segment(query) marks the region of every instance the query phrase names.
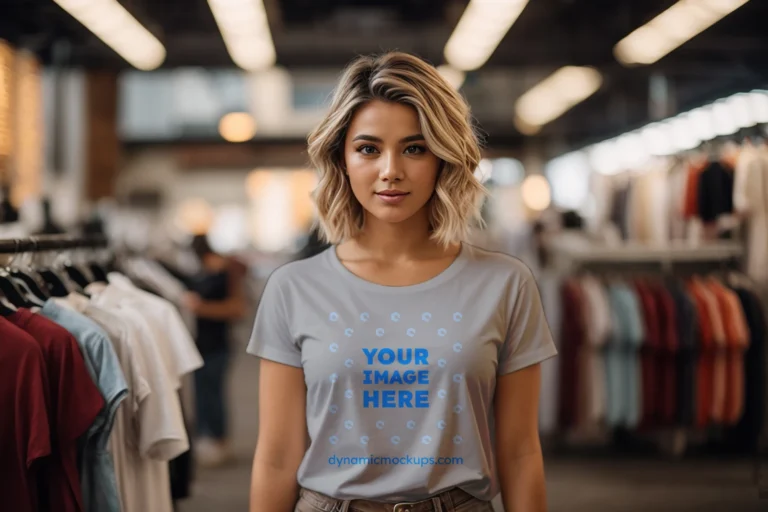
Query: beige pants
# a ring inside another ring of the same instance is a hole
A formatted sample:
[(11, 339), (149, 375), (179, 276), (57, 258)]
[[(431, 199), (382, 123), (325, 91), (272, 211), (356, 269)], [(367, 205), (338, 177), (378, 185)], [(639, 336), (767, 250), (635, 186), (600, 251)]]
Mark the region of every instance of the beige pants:
[(453, 488), (438, 495), (422, 501), (405, 503), (389, 503), (361, 500), (338, 500), (307, 489), (301, 489), (299, 499), (293, 512), (494, 512), (491, 502), (480, 500), (457, 488)]

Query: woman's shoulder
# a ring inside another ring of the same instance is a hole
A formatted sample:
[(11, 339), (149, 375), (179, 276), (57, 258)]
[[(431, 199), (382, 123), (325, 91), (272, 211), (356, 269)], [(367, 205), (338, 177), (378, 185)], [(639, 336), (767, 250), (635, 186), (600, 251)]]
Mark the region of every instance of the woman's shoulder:
[(468, 251), (468, 257), (472, 267), (472, 272), (486, 272), (491, 273), (498, 277), (528, 279), (534, 279), (533, 273), (530, 267), (519, 258), (504, 252), (484, 248), (471, 244), (465, 244)]
[(283, 285), (297, 281), (303, 281), (309, 278), (316, 277), (330, 268), (328, 257), (329, 248), (311, 256), (299, 259), (292, 260), (281, 264), (271, 271), (268, 280), (276, 284)]

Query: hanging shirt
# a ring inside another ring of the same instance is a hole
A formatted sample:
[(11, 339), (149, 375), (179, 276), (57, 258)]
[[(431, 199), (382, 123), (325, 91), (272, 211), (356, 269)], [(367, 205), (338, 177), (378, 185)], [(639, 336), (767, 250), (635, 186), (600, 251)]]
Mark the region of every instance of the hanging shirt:
[(92, 288), (96, 294), (103, 289), (108, 297), (112, 297), (115, 301), (130, 305), (132, 309), (141, 312), (161, 330), (167, 343), (163, 344), (164, 356), (173, 367), (172, 371), (178, 378), (194, 371), (203, 366), (203, 360), (180, 314), (174, 305), (162, 298), (137, 288), (128, 278), (121, 274), (114, 272), (108, 273), (109, 285), (105, 289), (103, 285)]
[(610, 305), (605, 290), (599, 281), (593, 277), (586, 277), (581, 280), (581, 284), (586, 305), (586, 329), (588, 345), (587, 363), (582, 373), (587, 373), (590, 377), (583, 380), (588, 387), (587, 394), (588, 398), (587, 403), (586, 420), (592, 424), (598, 424), (604, 420), (607, 400), (604, 347), (612, 332)]
[(757, 148), (753, 147), (746, 147), (741, 153), (735, 171), (734, 195), (733, 199), (736, 210), (746, 217), (748, 225), (747, 238), (746, 273), (763, 287), (768, 289), (768, 148), (762, 146)]
[(119, 512), (120, 508), (117, 493), (113, 461), (107, 450), (107, 445), (112, 429), (117, 409), (128, 393), (128, 388), (119, 362), (107, 333), (99, 326), (83, 315), (57, 304), (53, 299), (49, 299), (39, 313), (68, 330), (78, 342), (91, 378), (97, 386), (106, 404), (94, 422), (78, 451), (85, 512)]
[(39, 343), (45, 357), (49, 388), (48, 395), (50, 399), (48, 415), (51, 427), (52, 451), (51, 458), (45, 465), (43, 490), (41, 496), (40, 509), (58, 512), (84, 512), (82, 494), (77, 461), (77, 447), (79, 439), (89, 431), (105, 404), (98, 389), (89, 375), (77, 342), (67, 330), (51, 321), (26, 309), (21, 308), (6, 318), (31, 335)]
[(734, 174), (732, 169), (727, 169), (721, 162), (711, 162), (701, 173), (698, 180), (697, 199), (699, 216), (704, 223), (714, 223), (721, 215), (733, 213), (733, 202)]
[(0, 317), (0, 403), (0, 476), (0, 495), (4, 509), (20, 512), (35, 512), (39, 510), (37, 492), (41, 482), (41, 459), (50, 455), (51, 449), (48, 411), (49, 407), (47, 372), (43, 353), (37, 342), (28, 334), (4, 318)]
[(139, 360), (133, 364), (133, 372), (140, 374), (135, 377), (146, 382), (151, 391), (142, 397), (143, 393), (138, 396), (134, 410), (125, 412), (123, 426), (115, 426), (125, 440), (125, 444), (119, 444), (114, 440), (109, 444), (116, 462), (120, 468), (117, 472), (123, 512), (173, 512), (168, 461), (187, 451), (189, 446), (178, 394), (181, 376), (176, 373), (177, 365), (169, 359), (172, 353), (168, 348), (170, 341), (163, 334), (163, 330), (145, 311), (134, 308), (136, 302), (119, 289), (109, 285), (93, 296), (93, 303), (98, 309), (86, 310), (105, 325), (110, 324), (124, 357), (130, 357), (129, 352)]
[(375, 284), (353, 274), (339, 261), (335, 246), (312, 258), (283, 265), (270, 276), (259, 307), (248, 352), (256, 356), (303, 369), (307, 386), (306, 418), (311, 442), (298, 472), (299, 485), (341, 499), (361, 498), (391, 502), (420, 500), (456, 486), (482, 500), (490, 501), (499, 491), (493, 440), (492, 404), (498, 378), (554, 356), (556, 351), (543, 311), (537, 286), (529, 269), (515, 258), (464, 244), (455, 261), (439, 275), (420, 284), (398, 287)]
[(676, 420), (678, 424), (686, 426), (694, 426), (696, 417), (696, 359), (699, 346), (699, 321), (695, 303), (682, 283), (672, 281), (667, 285), (675, 303), (676, 322), (678, 347), (678, 363), (676, 367)]

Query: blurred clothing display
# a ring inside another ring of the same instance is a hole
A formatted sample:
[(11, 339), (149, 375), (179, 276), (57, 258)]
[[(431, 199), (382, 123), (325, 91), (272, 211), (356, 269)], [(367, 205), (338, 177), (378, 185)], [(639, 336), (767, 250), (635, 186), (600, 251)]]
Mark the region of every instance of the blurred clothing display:
[[(593, 195), (596, 202), (596, 218), (592, 223), (595, 230), (600, 231), (611, 225), (617, 229), (621, 240), (661, 245), (678, 240), (698, 241), (702, 236), (697, 226), (702, 225), (707, 228), (704, 238), (728, 238), (733, 227), (735, 172), (725, 161), (707, 159), (695, 155), (689, 158), (676, 157), (654, 160), (643, 168), (609, 176), (602, 176), (592, 180)], [(753, 182), (759, 178), (752, 177)]]
[(200, 368), (203, 361), (175, 306), (162, 298), (138, 288), (128, 277), (117, 272), (108, 272), (105, 281), (92, 280), (79, 293), (65, 288), (40, 302), (41, 306), (22, 307), (23, 297), (4, 309), (0, 321), (0, 402), (5, 412), (0, 421), (0, 467), (3, 475), (0, 491), (9, 510), (26, 512), (173, 512), (169, 461), (190, 450), (179, 395), (182, 377)]
[(735, 181), (733, 193), (733, 203), (737, 211), (746, 219), (747, 227), (747, 261), (746, 272), (752, 278), (768, 289), (768, 147), (764, 144), (754, 146), (750, 144), (746, 146), (740, 155), (735, 172)]
[(763, 424), (766, 366), (749, 361), (763, 359), (765, 350), (765, 318), (753, 289), (737, 275), (722, 279), (711, 276), (694, 276), (683, 279), (663, 278), (601, 278), (590, 274), (565, 279), (561, 285), (559, 425), (563, 430), (599, 426), (605, 428), (620, 427), (643, 430), (674, 426), (701, 429), (714, 425), (739, 428), (755, 436)]

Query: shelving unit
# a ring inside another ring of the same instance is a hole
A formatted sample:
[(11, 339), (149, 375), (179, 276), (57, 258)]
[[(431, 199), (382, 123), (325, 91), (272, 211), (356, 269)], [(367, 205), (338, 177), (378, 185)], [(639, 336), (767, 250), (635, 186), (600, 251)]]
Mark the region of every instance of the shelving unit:
[(678, 242), (665, 245), (651, 245), (634, 242), (612, 245), (593, 240), (581, 233), (562, 232), (552, 236), (544, 243), (557, 269), (566, 270), (586, 264), (604, 264), (609, 265), (628, 264), (643, 265), (654, 264), (669, 268), (676, 264), (707, 263), (715, 263), (732, 261), (743, 257), (743, 247), (739, 242), (727, 241), (715, 241), (703, 243), (697, 245), (686, 242)]

